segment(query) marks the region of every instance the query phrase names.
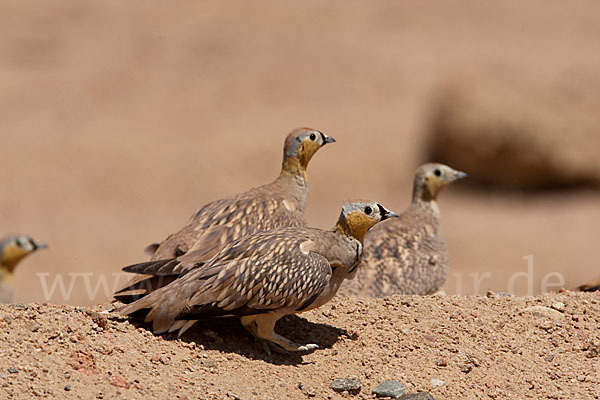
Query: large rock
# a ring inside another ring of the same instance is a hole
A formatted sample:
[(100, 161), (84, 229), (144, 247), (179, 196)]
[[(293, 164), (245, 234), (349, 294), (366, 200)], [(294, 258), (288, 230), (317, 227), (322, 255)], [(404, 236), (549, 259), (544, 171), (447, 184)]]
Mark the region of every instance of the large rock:
[(472, 78), (464, 83), (445, 90), (434, 108), (428, 154), (431, 160), (446, 163), (469, 174), (470, 181), (515, 188), (534, 189), (585, 184), (600, 185), (600, 86), (590, 87), (589, 81), (578, 84), (571, 82), (566, 86), (555, 87), (519, 82), (508, 79)]

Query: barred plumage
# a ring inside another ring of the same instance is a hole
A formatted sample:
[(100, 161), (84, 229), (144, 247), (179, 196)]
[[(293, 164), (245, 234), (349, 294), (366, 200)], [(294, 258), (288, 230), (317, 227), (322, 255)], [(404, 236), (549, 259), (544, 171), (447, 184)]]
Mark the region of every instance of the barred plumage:
[(311, 158), (322, 146), (335, 140), (316, 130), (308, 128), (300, 128), (291, 132), (286, 138), (284, 146), (284, 158), (280, 175), (275, 181), (229, 198), (214, 201), (205, 205), (193, 215), (187, 225), (164, 240), (152, 254), (152, 260), (166, 259), (180, 256), (191, 251), (197, 252), (194, 257), (202, 257), (208, 259), (215, 254), (226, 244), (238, 238), (254, 232), (290, 226), (305, 226), (304, 212), (308, 190), (308, 184), (306, 180), (306, 169)]
[[(352, 274), (362, 251), (362, 241), (365, 232), (379, 221), (396, 215), (375, 202), (355, 201), (344, 205), (335, 228), (331, 231), (302, 227), (281, 228), (252, 234), (231, 242), (212, 258), (203, 264), (192, 260), (180, 263), (181, 267), (190, 271), (169, 284), (120, 309), (122, 314), (131, 314), (147, 308), (145, 322), (152, 322), (154, 333), (179, 330), (181, 334), (192, 325), (194, 320), (207, 317), (238, 316), (245, 327), (256, 337), (277, 345), (288, 351), (314, 350), (315, 345), (300, 345), (276, 334), (273, 330), (275, 322), (284, 315), (306, 311), (326, 303), (335, 295), (342, 281)], [(124, 268), (125, 271), (137, 271), (138, 265)]]
[(464, 172), (457, 171), (443, 164), (430, 163), (421, 166), (415, 174), (412, 201), (408, 209), (401, 213), (399, 218), (378, 225), (366, 235), (364, 253), (355, 279), (344, 284), (339, 291), (341, 296), (383, 297), (395, 294), (431, 294), (438, 290), (446, 280), (448, 269), (446, 242), (439, 236), (439, 212), (437, 197), (443, 188), (457, 179), (467, 177)]
[[(129, 286), (130, 294), (137, 296), (143, 295), (186, 272), (189, 265), (208, 260), (222, 249), (228, 243), (251, 233), (285, 227), (301, 227), (306, 226), (304, 214), (308, 192), (306, 169), (311, 158), (321, 147), (336, 140), (319, 131), (308, 128), (298, 128), (287, 135), (284, 145), (284, 156), (280, 174), (275, 181), (229, 198), (214, 201), (205, 205), (193, 215), (188, 223), (179, 231), (169, 236), (161, 243), (148, 246), (146, 250), (152, 252), (151, 261), (170, 259), (177, 257), (184, 263), (156, 264), (152, 263), (140, 264), (135, 272), (153, 276), (140, 278)], [(158, 279), (154, 276), (162, 276), (165, 278)], [(160, 271), (154, 269), (160, 267)]]

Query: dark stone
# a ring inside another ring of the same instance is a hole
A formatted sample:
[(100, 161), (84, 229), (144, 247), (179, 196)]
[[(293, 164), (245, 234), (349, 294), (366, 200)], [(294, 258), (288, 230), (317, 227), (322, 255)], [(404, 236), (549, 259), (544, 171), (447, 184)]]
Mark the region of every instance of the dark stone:
[(362, 383), (358, 380), (354, 379), (340, 378), (335, 378), (330, 386), (334, 391), (340, 393), (346, 391), (351, 394), (356, 394), (360, 393), (362, 387)]
[(395, 398), (405, 393), (405, 388), (403, 384), (396, 380), (389, 380), (382, 383), (373, 389), (372, 393), (379, 397), (388, 397)]
[(435, 400), (433, 396), (430, 394), (426, 392), (419, 392), (415, 393), (405, 394), (397, 398), (396, 400)]

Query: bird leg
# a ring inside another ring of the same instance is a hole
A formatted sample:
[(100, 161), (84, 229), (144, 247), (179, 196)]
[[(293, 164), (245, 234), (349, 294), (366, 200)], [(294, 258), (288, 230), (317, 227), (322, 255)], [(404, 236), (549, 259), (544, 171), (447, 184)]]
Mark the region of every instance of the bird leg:
[[(271, 355), (271, 348), (268, 342), (258, 337), (256, 321), (255, 320), (255, 316), (244, 316), (239, 319), (242, 325), (255, 339), (261, 343), (266, 354), (269, 356)], [(277, 348), (273, 346), (273, 351), (284, 354), (289, 354), (281, 348)]]
[(276, 322), (282, 315), (271, 313), (267, 313), (253, 316), (241, 317), (242, 325), (254, 336), (258, 339), (265, 342), (275, 351), (281, 353), (290, 352), (311, 351), (320, 347), (315, 344), (310, 344), (302, 345), (294, 342), (278, 334), (273, 330)]

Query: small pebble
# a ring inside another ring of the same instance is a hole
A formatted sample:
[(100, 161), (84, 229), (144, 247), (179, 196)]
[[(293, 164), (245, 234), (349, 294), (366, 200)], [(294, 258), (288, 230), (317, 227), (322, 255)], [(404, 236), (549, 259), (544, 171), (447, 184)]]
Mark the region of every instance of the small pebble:
[(376, 395), (376, 397), (390, 397), (395, 398), (405, 393), (405, 389), (404, 385), (400, 382), (396, 380), (389, 380), (382, 383), (373, 389), (372, 393)]
[(566, 305), (564, 303), (560, 302), (555, 302), (551, 305), (551, 309), (552, 308), (558, 311), (563, 312), (565, 308)]
[(397, 398), (396, 400), (435, 400), (433, 396), (430, 394), (426, 392), (416, 392), (418, 393), (405, 394)]
[(164, 365), (168, 365), (170, 362), (170, 358), (166, 356), (161, 356), (160, 358), (159, 356), (159, 361)]
[(94, 324), (101, 328), (105, 328), (107, 325), (108, 321), (106, 315), (95, 312), (90, 315), (90, 316)]
[(346, 391), (351, 394), (357, 394), (361, 391), (362, 385), (360, 381), (355, 379), (339, 378), (335, 378), (329, 386), (336, 392), (342, 392)]
[(468, 364), (463, 364), (459, 366), (461, 367), (460, 368), (461, 372), (466, 373), (468, 373), (472, 371), (472, 366)]
[(523, 309), (522, 308), (521, 313), (530, 313), (537, 317), (550, 318), (554, 320), (559, 320), (564, 316), (560, 312), (552, 308), (538, 305), (535, 306), (531, 306)]
[(67, 384), (64, 388), (65, 391), (71, 391), (71, 385), (69, 384)]
[(442, 380), (438, 379), (431, 379), (431, 382), (432, 386), (437, 387), (443, 386), (446, 383)]
[(18, 373), (19, 371), (18, 369), (11, 367), (9, 369), (8, 367), (8, 372), (11, 373)]

